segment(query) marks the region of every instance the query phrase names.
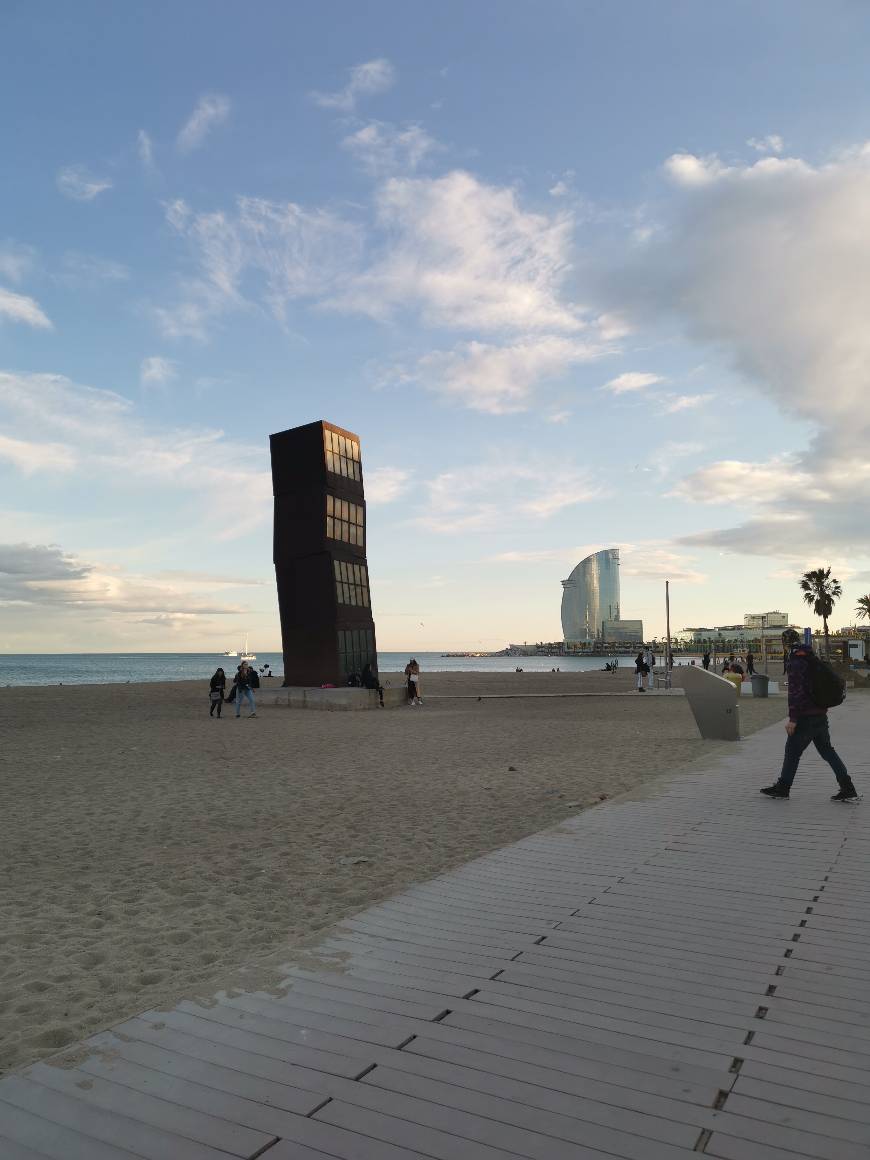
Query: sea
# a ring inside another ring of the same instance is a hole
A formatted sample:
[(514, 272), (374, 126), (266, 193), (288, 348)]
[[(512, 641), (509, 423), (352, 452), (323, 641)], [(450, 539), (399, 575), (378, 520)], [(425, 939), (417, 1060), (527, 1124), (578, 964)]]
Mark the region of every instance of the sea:
[[(219, 665), (232, 675), (239, 663), (238, 658), (209, 653), (66, 653), (62, 654), (0, 654), (0, 687), (21, 686), (150, 683), (174, 681), (208, 680)], [(548, 672), (557, 667), (562, 671), (577, 672), (602, 670), (606, 661), (601, 658), (533, 657), (450, 657), (438, 652), (419, 652), (382, 652), (378, 654), (378, 669), (383, 672), (401, 672), (412, 655), (417, 659), (423, 672), (513, 672), (518, 666), (526, 672)], [(276, 679), (283, 676), (283, 655), (277, 652), (258, 652), (252, 666), (262, 671), (268, 665)], [(632, 657), (623, 656), (618, 659), (621, 666), (633, 667)]]

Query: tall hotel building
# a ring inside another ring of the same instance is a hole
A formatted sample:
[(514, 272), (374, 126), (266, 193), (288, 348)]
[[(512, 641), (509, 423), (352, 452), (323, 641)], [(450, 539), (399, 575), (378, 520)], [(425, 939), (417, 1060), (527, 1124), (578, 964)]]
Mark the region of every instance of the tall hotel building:
[(605, 549), (587, 557), (574, 568), (568, 579), (562, 581), (563, 592), (561, 608), (561, 616), (564, 640), (573, 643), (607, 642), (628, 644), (643, 641), (642, 620), (621, 620), (620, 607), (619, 549)]

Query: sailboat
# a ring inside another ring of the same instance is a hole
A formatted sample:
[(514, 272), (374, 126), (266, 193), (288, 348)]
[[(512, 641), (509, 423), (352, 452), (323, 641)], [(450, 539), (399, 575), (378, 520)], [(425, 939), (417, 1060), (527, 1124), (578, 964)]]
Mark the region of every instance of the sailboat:
[(248, 640), (248, 636), (246, 633), (244, 649), (240, 651), (239, 656), (241, 661), (253, 661), (257, 659), (255, 654), (249, 653)]
[(220, 654), (225, 657), (235, 657), (238, 655), (236, 650), (227, 650)]

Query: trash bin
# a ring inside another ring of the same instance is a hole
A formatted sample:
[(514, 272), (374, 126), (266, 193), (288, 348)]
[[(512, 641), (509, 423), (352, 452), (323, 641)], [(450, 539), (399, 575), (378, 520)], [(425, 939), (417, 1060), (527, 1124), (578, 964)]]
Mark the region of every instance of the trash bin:
[(753, 697), (764, 698), (768, 698), (768, 692), (769, 678), (766, 674), (753, 673), (751, 677), (752, 689), (752, 693)]

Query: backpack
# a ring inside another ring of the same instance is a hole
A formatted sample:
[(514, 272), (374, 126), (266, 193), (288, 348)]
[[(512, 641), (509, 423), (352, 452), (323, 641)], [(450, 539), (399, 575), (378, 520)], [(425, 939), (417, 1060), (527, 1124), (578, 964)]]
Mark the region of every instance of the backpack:
[(846, 687), (845, 683), (828, 663), (813, 653), (808, 654), (810, 685), (810, 695), (812, 700), (819, 708), (828, 709), (839, 706), (846, 698)]

